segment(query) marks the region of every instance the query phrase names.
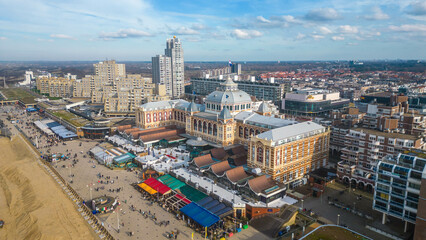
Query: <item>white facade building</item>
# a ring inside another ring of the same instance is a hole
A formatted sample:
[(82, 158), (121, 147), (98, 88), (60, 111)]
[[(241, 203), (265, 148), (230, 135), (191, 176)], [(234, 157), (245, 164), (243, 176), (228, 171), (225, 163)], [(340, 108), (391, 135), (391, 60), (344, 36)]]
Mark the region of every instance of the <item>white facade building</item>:
[(166, 44), (165, 55), (171, 58), (171, 63), (172, 83), (172, 97), (176, 98), (180, 97), (184, 92), (184, 55), (182, 45), (179, 39), (174, 36), (172, 39), (168, 39)]
[(171, 58), (167, 56), (163, 55), (157, 55), (156, 57), (152, 57), (152, 65), (153, 83), (161, 84), (165, 85), (166, 89), (166, 93), (170, 96), (173, 96), (173, 90), (172, 73)]

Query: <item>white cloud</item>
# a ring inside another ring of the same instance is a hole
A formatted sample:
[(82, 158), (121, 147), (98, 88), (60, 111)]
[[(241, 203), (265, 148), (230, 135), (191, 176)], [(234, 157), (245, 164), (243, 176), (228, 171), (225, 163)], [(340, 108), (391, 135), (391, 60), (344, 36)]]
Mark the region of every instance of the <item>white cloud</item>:
[(301, 23), (301, 21), (297, 19), (293, 16), (289, 15), (284, 15), (280, 17), (286, 22), (291, 23)]
[(262, 33), (256, 30), (247, 30), (239, 29), (235, 29), (231, 32), (231, 36), (232, 36), (238, 39), (250, 39), (260, 37), (262, 36)]
[(262, 16), (257, 16), (256, 19), (257, 20), (260, 22), (265, 23), (270, 23), (271, 21), (267, 19)]
[(134, 29), (120, 29), (120, 30), (116, 32), (111, 32), (107, 33), (101, 32), (103, 33), (99, 34), (99, 37), (105, 40), (118, 39), (129, 38), (133, 38), (148, 37), (152, 36), (151, 34), (146, 32)]
[(324, 38), (324, 36), (320, 35), (314, 35), (316, 34), (312, 35), (312, 38), (315, 40), (319, 40)]
[(355, 42), (348, 42), (347, 45), (352, 46), (356, 46), (359, 44)]
[(426, 14), (426, 1), (422, 0), (424, 1), (417, 1), (410, 4), (409, 4), (405, 10), (406, 13), (411, 15), (418, 16), (425, 16)]
[(372, 12), (371, 15), (367, 15), (363, 17), (366, 19), (369, 20), (384, 20), (389, 19), (389, 15), (384, 13), (378, 6), (372, 8)]
[(64, 34), (51, 34), (50, 36), (51, 38), (66, 39), (73, 40), (77, 40), (77, 39), (71, 36)]
[(318, 29), (318, 30), (321, 34), (325, 34), (324, 35), (333, 33), (333, 31), (328, 28), (324, 26), (320, 26)]
[(298, 33), (296, 37), (297, 40), (300, 40), (305, 38), (307, 36), (305, 34), (299, 33)]
[(344, 37), (342, 36), (332, 36), (331, 39), (335, 41), (340, 41), (344, 40)]
[(318, 9), (311, 10), (305, 15), (305, 19), (312, 21), (329, 21), (336, 20), (341, 18), (340, 14), (334, 9), (332, 8), (322, 8)]
[(172, 31), (172, 34), (177, 35), (198, 35), (199, 33), (199, 32), (191, 28), (184, 27), (180, 27)]
[(191, 28), (195, 30), (204, 30), (208, 28), (206, 25), (199, 23), (196, 23), (192, 24)]
[(349, 25), (343, 25), (338, 28), (338, 30), (339, 32), (345, 34), (354, 34), (359, 32), (358, 27), (353, 26)]
[(8, 38), (0, 36), (0, 40), (6, 40)]
[(54, 42), (54, 40), (52, 39), (44, 39), (38, 38), (37, 41), (44, 42)]
[(389, 28), (390, 30), (400, 32), (412, 32), (417, 33), (426, 32), (426, 25), (422, 24), (404, 24), (406, 25), (396, 26), (393, 25), (389, 26)]

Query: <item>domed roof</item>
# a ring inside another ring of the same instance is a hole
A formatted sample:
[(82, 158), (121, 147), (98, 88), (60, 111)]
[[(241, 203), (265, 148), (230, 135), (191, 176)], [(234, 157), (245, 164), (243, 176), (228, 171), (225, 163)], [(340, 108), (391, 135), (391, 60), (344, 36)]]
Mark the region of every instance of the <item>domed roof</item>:
[(258, 112), (263, 113), (267, 113), (271, 112), (271, 110), (267, 104), (266, 102), (265, 104), (264, 100), (260, 105), (258, 111)]
[(225, 104), (234, 104), (251, 102), (251, 100), (250, 96), (246, 92), (242, 91), (237, 88), (237, 84), (233, 82), (230, 78), (225, 82), (221, 84), (221, 89), (213, 92), (208, 95), (205, 102), (209, 102)]
[(187, 111), (192, 112), (198, 112), (200, 111), (198, 107), (193, 100), (189, 105), (187, 109)]
[(206, 99), (206, 102), (221, 103), (226, 104), (224, 103), (231, 104), (244, 103), (251, 102), (251, 98), (250, 97), (246, 92), (239, 90), (230, 91), (226, 90), (228, 91), (215, 91), (209, 94)]
[(220, 119), (231, 119), (232, 117), (232, 116), (228, 108), (224, 107), (220, 113), (218, 117)]

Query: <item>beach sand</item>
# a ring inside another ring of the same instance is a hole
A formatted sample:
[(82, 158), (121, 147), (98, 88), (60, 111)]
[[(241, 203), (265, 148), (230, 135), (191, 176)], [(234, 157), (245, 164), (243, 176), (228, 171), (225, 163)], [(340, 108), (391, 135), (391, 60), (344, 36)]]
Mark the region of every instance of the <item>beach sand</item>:
[(0, 138), (0, 219), (5, 221), (4, 229), (0, 229), (0, 239), (96, 239), (94, 233), (76, 209), (73, 203), (65, 194), (59, 186), (47, 172), (38, 164), (32, 151), (25, 141), (20, 136), (15, 136), (11, 141), (7, 138)]

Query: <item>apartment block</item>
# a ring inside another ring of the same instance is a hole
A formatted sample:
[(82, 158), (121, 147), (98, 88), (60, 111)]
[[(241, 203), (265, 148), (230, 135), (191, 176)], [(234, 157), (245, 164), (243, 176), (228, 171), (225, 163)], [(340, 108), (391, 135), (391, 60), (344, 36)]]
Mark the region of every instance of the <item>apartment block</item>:
[(104, 61), (94, 64), (93, 63), (95, 75), (100, 77), (98, 78), (101, 78), (97, 81), (100, 81), (106, 84), (111, 82), (117, 77), (126, 75), (125, 64), (117, 64), (115, 60), (106, 60), (108, 61)]
[(339, 179), (345, 183), (349, 183), (353, 186), (372, 191), (375, 183), (375, 169), (379, 160), (387, 156), (396, 156), (400, 153), (414, 149), (424, 149), (425, 145), (423, 138), (395, 132), (384, 132), (372, 129), (362, 128), (349, 129), (349, 133), (346, 135), (344, 143), (346, 147), (341, 150), (341, 160), (338, 164), (337, 174)]
[(36, 79), (36, 86), (40, 93), (45, 94), (49, 94), (50, 97), (61, 97), (65, 98), (72, 97), (73, 95), (73, 89), (75, 81), (74, 79), (63, 78), (51, 77), (40, 77)]
[(407, 223), (411, 223), (416, 225), (415, 230), (415, 235), (414, 239), (424, 239), (424, 230), (426, 226), (426, 211), (423, 210), (426, 200), (426, 187), (424, 186), (426, 175), (426, 152), (416, 150), (405, 153), (401, 153), (394, 157), (386, 157), (382, 160), (378, 162), (375, 174), (377, 180), (375, 184), (375, 188), (373, 204), (373, 209), (383, 213), (382, 223), (385, 224), (387, 215), (398, 218), (406, 222), (405, 229), (407, 229)]

